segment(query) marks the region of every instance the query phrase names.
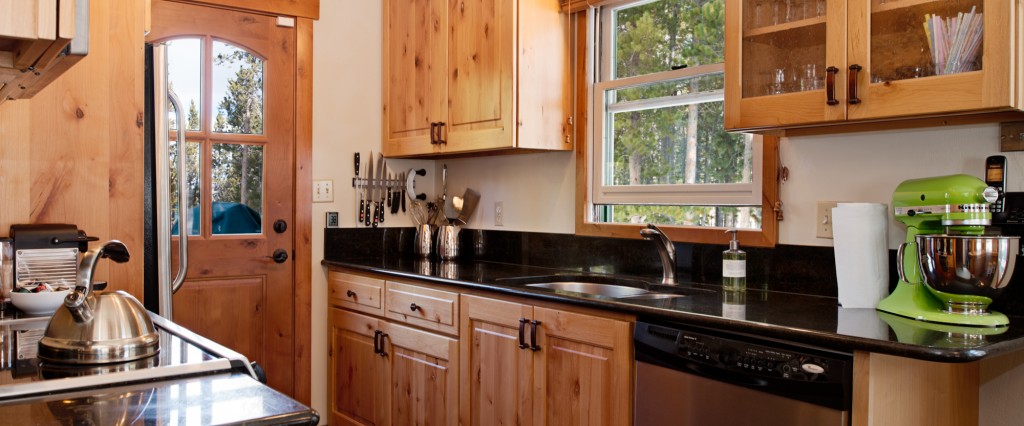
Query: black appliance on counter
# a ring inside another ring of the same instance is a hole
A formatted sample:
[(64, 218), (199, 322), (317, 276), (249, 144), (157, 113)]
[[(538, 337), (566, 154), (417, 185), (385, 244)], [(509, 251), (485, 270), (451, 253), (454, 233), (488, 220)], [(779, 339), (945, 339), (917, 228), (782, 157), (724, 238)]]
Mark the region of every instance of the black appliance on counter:
[(15, 224), (10, 227), (10, 237), (12, 241), (14, 272), (14, 282), (30, 281), (57, 282), (62, 280), (72, 285), (76, 276), (79, 255), (88, 251), (88, 243), (98, 239), (87, 235), (85, 231), (72, 224)]
[(317, 424), (320, 418), (315, 411), (260, 383), (258, 373), (245, 357), (154, 314), (150, 315), (160, 335), (160, 351), (157, 355), (130, 362), (93, 365), (71, 365), (41, 361), (37, 356), (38, 342), (43, 336), (49, 317), (0, 320), (0, 379), (6, 385), (0, 386), (0, 419), (11, 424), (41, 424), (55, 421), (66, 424), (115, 424), (107, 420), (119, 419), (125, 424), (262, 423), (285, 424)]
[(849, 425), (852, 402), (852, 355), (804, 345), (662, 321), (648, 323), (642, 319), (636, 322), (634, 338), (636, 366), (635, 426), (785, 425), (790, 426)]

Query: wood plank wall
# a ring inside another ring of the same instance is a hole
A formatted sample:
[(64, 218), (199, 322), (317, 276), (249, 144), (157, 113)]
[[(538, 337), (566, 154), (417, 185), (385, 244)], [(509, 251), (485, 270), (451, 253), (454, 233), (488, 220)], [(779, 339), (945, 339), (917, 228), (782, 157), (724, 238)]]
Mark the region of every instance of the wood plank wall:
[(0, 104), (0, 235), (7, 235), (12, 223), (73, 223), (101, 240), (120, 239), (136, 255), (126, 264), (101, 263), (97, 270), (97, 280), (109, 280), (111, 289), (123, 289), (141, 298), (143, 278), (143, 132), (141, 117), (144, 111), (144, 3), (136, 0), (91, 0), (90, 5), (90, 51), (86, 57), (32, 99), (11, 101)]

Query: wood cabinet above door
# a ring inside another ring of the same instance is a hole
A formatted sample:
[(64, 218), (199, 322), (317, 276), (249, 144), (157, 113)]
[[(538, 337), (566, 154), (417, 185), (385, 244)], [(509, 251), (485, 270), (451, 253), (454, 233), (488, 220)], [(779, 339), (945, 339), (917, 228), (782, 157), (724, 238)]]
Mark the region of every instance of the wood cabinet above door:
[(997, 113), (1020, 112), (1023, 103), (1020, 86), (1022, 47), (1019, 42), (1020, 3), (995, 0), (969, 0), (954, 2), (938, 0), (850, 0), (840, 1), (798, 0), (779, 2), (756, 0), (727, 0), (726, 128), (732, 130), (766, 130), (890, 121), (892, 127), (908, 119), (974, 114), (980, 121)]
[(421, 0), (388, 0), (384, 2), (383, 151), (387, 157), (445, 156), (470, 153), (572, 149), (569, 48), (570, 44), (568, 15), (561, 14), (557, 0), (491, 0), (471, 1)]

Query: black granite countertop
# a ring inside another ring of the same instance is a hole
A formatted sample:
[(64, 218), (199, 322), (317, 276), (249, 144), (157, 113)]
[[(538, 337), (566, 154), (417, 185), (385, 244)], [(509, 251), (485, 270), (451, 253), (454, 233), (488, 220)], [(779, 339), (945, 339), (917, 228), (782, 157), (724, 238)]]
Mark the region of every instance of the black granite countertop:
[(49, 424), (101, 425), (124, 424), (168, 424), (191, 425), (227, 424), (268, 425), (302, 425), (315, 424), (319, 417), (313, 410), (270, 388), (259, 383), (247, 375), (227, 373), (116, 387), (55, 394), (0, 403), (0, 423), (26, 425)]
[[(859, 350), (941, 362), (970, 362), (989, 356), (1024, 349), (1024, 325), (1024, 317), (1011, 317), (1011, 326), (998, 329), (949, 326), (925, 323), (891, 315), (871, 309), (847, 309), (839, 307), (835, 298), (797, 294), (748, 288), (743, 297), (726, 296), (719, 286), (699, 284), (681, 284), (677, 286), (662, 286), (649, 277), (609, 276), (570, 270), (482, 261), (459, 261), (441, 262), (405, 257), (382, 256), (325, 260), (322, 265), (412, 279), (630, 313), (646, 321), (667, 321), (783, 340), (847, 352)], [(686, 297), (650, 300), (611, 299), (528, 287), (528, 283), (548, 280), (550, 275), (561, 275), (568, 280), (586, 274), (593, 282), (624, 280), (631, 285), (644, 287), (657, 292), (682, 294)]]

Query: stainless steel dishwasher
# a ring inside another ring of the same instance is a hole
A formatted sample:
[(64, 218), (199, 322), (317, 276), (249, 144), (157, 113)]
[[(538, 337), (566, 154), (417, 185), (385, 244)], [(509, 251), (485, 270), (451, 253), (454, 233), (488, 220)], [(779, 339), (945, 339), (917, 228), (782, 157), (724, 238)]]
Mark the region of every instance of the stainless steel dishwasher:
[(798, 344), (659, 321), (655, 323), (637, 321), (634, 337), (636, 360), (635, 426), (682, 425), (760, 425), (849, 425), (852, 389), (852, 355)]

